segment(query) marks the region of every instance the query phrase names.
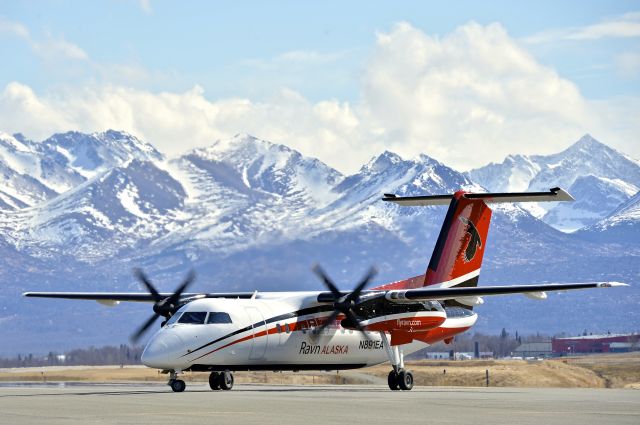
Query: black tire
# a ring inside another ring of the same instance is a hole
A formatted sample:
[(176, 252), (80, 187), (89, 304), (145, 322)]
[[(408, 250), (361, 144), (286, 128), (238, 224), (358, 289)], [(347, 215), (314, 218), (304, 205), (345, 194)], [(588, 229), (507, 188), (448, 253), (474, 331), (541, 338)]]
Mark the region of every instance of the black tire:
[(396, 391), (400, 389), (398, 377), (398, 374), (394, 371), (393, 370), (389, 373), (388, 378), (388, 384), (390, 389), (394, 391)]
[(171, 389), (175, 392), (182, 392), (186, 389), (186, 385), (184, 381), (179, 379), (175, 379), (170, 383)]
[(209, 377), (209, 385), (212, 391), (213, 390), (220, 390), (222, 378), (220, 372), (212, 372)]
[(230, 390), (233, 388), (234, 382), (234, 378), (232, 373), (227, 371), (222, 373), (221, 372), (220, 388), (223, 390)]
[(398, 375), (398, 379), (399, 385), (402, 390), (410, 390), (413, 388), (414, 382), (413, 376), (411, 372), (409, 371), (401, 371)]

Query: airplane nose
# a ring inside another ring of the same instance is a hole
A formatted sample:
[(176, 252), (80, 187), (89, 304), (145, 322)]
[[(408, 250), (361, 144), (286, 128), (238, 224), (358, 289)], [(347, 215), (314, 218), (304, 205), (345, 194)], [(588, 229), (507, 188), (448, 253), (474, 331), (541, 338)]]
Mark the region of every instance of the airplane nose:
[(145, 365), (149, 367), (161, 369), (170, 368), (177, 362), (177, 358), (184, 349), (184, 345), (181, 339), (174, 333), (165, 331), (159, 333), (149, 341), (141, 356), (141, 362)]

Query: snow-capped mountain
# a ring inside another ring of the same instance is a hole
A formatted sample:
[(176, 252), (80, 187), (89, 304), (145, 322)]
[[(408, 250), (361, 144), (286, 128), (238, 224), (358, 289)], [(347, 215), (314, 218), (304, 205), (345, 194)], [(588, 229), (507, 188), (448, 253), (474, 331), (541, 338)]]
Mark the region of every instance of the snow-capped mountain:
[(160, 160), (163, 156), (149, 144), (127, 133), (110, 130), (102, 133), (85, 134), (77, 132), (69, 132), (55, 135), (41, 142), (30, 141), (20, 134), (8, 135), (0, 132), (0, 209), (11, 210), (37, 205), (67, 191), (90, 178), (133, 159), (146, 160)]
[(509, 156), (500, 164), (493, 163), (471, 171), (467, 175), (490, 191), (531, 191), (546, 190), (551, 187), (559, 186), (568, 190), (579, 202), (571, 204), (540, 204), (528, 209), (535, 215), (554, 227), (566, 231), (572, 231), (595, 222), (604, 217), (623, 201), (628, 199), (640, 189), (640, 162), (625, 155), (597, 141), (589, 135), (585, 135), (570, 147), (559, 153), (545, 156), (537, 155), (530, 156), (518, 155)]

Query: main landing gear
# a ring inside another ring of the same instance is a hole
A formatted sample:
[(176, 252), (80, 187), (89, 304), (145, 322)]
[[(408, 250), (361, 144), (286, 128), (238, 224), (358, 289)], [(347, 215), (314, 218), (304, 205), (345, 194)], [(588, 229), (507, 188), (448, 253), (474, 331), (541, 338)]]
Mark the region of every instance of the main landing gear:
[(391, 390), (411, 390), (413, 387), (414, 379), (411, 371), (405, 370), (404, 365), (404, 356), (402, 350), (397, 346), (390, 347), (389, 340), (385, 332), (380, 332), (381, 337), (388, 356), (393, 369), (388, 376), (388, 385)]
[(212, 390), (232, 390), (234, 383), (234, 378), (232, 373), (228, 371), (223, 372), (212, 372), (209, 377), (209, 385)]
[(414, 382), (412, 372), (406, 370), (402, 370), (398, 372), (391, 370), (388, 376), (388, 385), (391, 390), (412, 390)]

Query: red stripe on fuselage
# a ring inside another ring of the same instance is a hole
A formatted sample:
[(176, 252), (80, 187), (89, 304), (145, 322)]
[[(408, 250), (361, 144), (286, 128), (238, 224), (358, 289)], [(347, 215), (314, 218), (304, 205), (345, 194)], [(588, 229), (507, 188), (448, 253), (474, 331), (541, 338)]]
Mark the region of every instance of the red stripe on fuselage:
[[(412, 338), (429, 344), (433, 344), (469, 330), (471, 326), (457, 328), (448, 328), (440, 327), (424, 332), (415, 332), (411, 333)], [(248, 335), (239, 339), (226, 344), (197, 357), (191, 361), (193, 362), (230, 346), (253, 339), (278, 332), (277, 326), (254, 334)], [(313, 326), (319, 326), (326, 321), (327, 317), (311, 319), (289, 323), (290, 332), (298, 330), (308, 330)], [(334, 322), (339, 324), (340, 316)], [(285, 328), (283, 324), (281, 328)]]

